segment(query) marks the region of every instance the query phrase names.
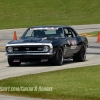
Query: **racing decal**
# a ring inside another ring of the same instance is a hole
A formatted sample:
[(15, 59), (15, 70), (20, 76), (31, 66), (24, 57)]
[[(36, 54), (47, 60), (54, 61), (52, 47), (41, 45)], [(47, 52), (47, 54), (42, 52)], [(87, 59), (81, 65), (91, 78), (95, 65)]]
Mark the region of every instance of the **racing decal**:
[(76, 49), (77, 46), (71, 46), (71, 49)]
[(71, 45), (76, 45), (77, 44), (76, 40), (71, 40), (70, 43), (71, 41)]
[(72, 40), (70, 41), (71, 43), (71, 49), (76, 49), (77, 45), (77, 44), (76, 40)]
[(43, 28), (30, 28), (30, 30), (57, 30), (59, 28), (51, 27), (47, 27)]
[(64, 48), (64, 56), (67, 50), (67, 45), (65, 45)]
[(30, 28), (30, 30), (41, 30), (46, 29), (48, 28)]
[(57, 30), (58, 28), (51, 27), (47, 27), (47, 30)]

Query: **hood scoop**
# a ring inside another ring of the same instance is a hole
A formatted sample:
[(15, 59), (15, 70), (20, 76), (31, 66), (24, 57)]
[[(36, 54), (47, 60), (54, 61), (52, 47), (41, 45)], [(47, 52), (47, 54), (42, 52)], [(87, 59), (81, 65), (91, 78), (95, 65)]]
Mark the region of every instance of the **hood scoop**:
[(31, 42), (37, 43), (38, 42), (46, 41), (47, 39), (47, 37), (43, 38), (34, 38), (26, 39), (23, 41), (24, 43)]
[(38, 42), (42, 40), (38, 38), (33, 38), (35, 39), (30, 39), (29, 43), (30, 42)]
[(51, 43), (53, 41), (51, 40), (50, 40), (46, 37), (42, 38), (32, 38), (22, 39), (15, 41), (8, 42), (13, 44), (22, 43)]
[(23, 43), (35, 42), (37, 42), (41, 40), (40, 38), (31, 38), (27, 39), (25, 39), (24, 38)]

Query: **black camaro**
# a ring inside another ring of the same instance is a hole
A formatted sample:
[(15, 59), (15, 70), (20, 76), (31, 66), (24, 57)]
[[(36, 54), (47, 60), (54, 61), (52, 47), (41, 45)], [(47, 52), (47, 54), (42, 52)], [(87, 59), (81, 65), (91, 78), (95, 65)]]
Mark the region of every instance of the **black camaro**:
[(47, 61), (54, 65), (62, 65), (63, 63), (63, 59), (67, 59), (70, 58), (74, 60), (72, 61), (79, 62), (77, 61), (81, 62), (85, 61), (86, 57), (86, 50), (88, 46), (88, 41), (86, 37), (80, 36), (77, 33), (72, 27), (66, 26), (35, 26), (27, 29), (19, 40), (13, 40), (9, 42), (6, 46), (6, 50), (8, 58), (8, 62), (10, 66), (20, 66), (21, 62), (29, 62), (40, 61), (44, 59), (45, 59), (49, 60)]

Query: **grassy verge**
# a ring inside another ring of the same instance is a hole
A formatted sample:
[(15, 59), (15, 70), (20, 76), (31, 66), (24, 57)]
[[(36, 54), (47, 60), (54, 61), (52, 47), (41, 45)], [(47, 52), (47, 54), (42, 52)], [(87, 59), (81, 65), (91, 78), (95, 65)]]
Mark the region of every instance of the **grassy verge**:
[[(12, 78), (1, 80), (0, 81), (0, 93), (3, 93), (13, 95), (33, 97), (43, 98), (56, 99), (60, 99), (67, 100), (65, 99), (72, 100), (100, 100), (100, 65), (96, 66), (94, 66), (79, 68), (71, 69), (61, 70), (49, 72), (42, 73), (38, 74), (28, 75)], [(30, 91), (27, 87), (31, 88), (32, 91)], [(8, 91), (6, 91), (6, 87), (7, 88), (9, 87)], [(18, 90), (18, 86), (20, 89), (21, 90)], [(22, 91), (21, 88), (21, 86), (22, 87)], [(4, 92), (1, 91), (5, 90), (4, 91)], [(17, 89), (15, 89), (16, 87)]]
[(98, 32), (96, 31), (93, 32), (87, 33), (78, 34), (81, 36), (92, 37), (97, 37), (98, 36)]
[(99, 4), (100, 6), (100, 0), (80, 0), (45, 0), (10, 0), (0, 0), (0, 29), (9, 28), (16, 28), (27, 27), (35, 25), (56, 25), (54, 24), (64, 25), (87, 24), (96, 24), (100, 23), (100, 9)]

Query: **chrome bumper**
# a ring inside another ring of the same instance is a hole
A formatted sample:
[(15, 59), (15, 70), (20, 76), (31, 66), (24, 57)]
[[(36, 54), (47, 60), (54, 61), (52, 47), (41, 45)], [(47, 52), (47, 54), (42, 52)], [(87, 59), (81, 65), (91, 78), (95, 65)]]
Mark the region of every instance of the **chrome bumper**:
[(44, 55), (50, 56), (48, 55), (54, 55), (56, 53), (13, 53), (11, 54), (5, 54), (8, 56), (14, 56), (27, 55), (41, 55), (39, 56)]

